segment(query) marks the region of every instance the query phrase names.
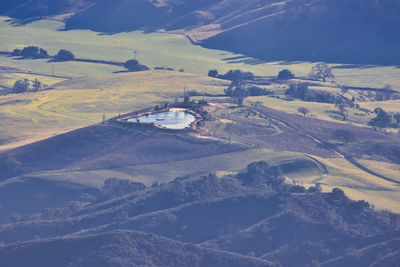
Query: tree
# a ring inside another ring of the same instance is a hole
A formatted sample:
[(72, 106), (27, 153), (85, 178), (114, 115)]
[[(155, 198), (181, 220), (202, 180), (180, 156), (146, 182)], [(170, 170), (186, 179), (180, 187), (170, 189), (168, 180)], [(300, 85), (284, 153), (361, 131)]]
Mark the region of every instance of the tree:
[(69, 61), (75, 58), (74, 54), (71, 52), (67, 50), (63, 49), (61, 49), (54, 58), (57, 61)]
[(219, 74), (217, 70), (213, 69), (214, 70), (209, 70), (208, 75), (210, 77), (217, 78)]
[(294, 98), (296, 98), (304, 100), (306, 99), (306, 97), (308, 90), (308, 86), (305, 84), (291, 84), (289, 88), (285, 91), (285, 94)]
[(250, 72), (246, 72), (239, 70), (229, 70), (226, 74), (222, 75), (218, 75), (218, 78), (223, 79), (234, 81), (249, 80), (254, 80), (254, 74)]
[(396, 126), (399, 127), (400, 123), (400, 113), (395, 113), (393, 116), (393, 118), (395, 121)]
[(280, 80), (284, 80), (293, 79), (295, 77), (293, 73), (287, 69), (285, 69), (280, 71), (277, 77)]
[(350, 130), (344, 129), (335, 129), (332, 134), (334, 138), (336, 138), (342, 140), (344, 144), (346, 144), (355, 138), (354, 137), (353, 133)]
[(32, 87), (33, 91), (39, 91), (44, 85), (37, 79), (35, 79), (32, 84)]
[(230, 86), (226, 89), (225, 90), (225, 94), (235, 99), (238, 105), (240, 106), (243, 104), (243, 100), (247, 97), (248, 97), (249, 93), (248, 92), (244, 86), (243, 82), (233, 81)]
[(22, 50), (18, 49), (14, 49), (12, 53), (12, 56), (21, 56), (22, 52)]
[(22, 93), (27, 91), (29, 87), (29, 80), (27, 79), (23, 79), (25, 80), (19, 80), (14, 83), (13, 90), (16, 93)]
[(309, 74), (309, 76), (310, 78), (320, 80), (321, 78), (323, 82), (326, 82), (326, 79), (329, 78), (333, 78), (334, 76), (332, 73), (331, 68), (329, 67), (324, 63), (319, 63), (312, 67), (312, 68)]
[(347, 120), (347, 116), (346, 105), (344, 102), (336, 102), (335, 105), (338, 109), (339, 113), (342, 115), (343, 119), (343, 121), (346, 121)]
[(296, 110), (300, 113), (303, 114), (304, 118), (309, 112), (310, 114), (310, 110), (304, 107), (300, 107)]
[(124, 65), (124, 67), (128, 69), (130, 71), (135, 71), (139, 70), (139, 66), (140, 66), (138, 61), (134, 59), (133, 59), (126, 61)]
[(374, 111), (375, 115), (376, 114), (378, 115), (370, 121), (369, 124), (369, 125), (381, 128), (385, 128), (389, 126), (391, 122), (391, 118), (389, 114), (382, 109), (380, 108), (376, 108)]
[(346, 93), (348, 92), (348, 88), (344, 86), (341, 86), (340, 89), (342, 93), (342, 96)]

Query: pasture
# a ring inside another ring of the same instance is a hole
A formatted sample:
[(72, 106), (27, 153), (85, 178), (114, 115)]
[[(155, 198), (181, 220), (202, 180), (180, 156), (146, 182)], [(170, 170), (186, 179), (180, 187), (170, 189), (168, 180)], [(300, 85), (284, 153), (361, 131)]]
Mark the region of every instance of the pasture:
[[(209, 69), (216, 69), (223, 73), (230, 69), (241, 69), (253, 72), (257, 75), (270, 76), (276, 76), (279, 71), (286, 68), (290, 69), (296, 76), (303, 77), (307, 75), (314, 63), (310, 62), (268, 62), (260, 61), (237, 54), (223, 51), (208, 49), (193, 44), (183, 35), (158, 32), (145, 33), (141, 31), (137, 31), (114, 34), (103, 34), (85, 30), (77, 30), (63, 31), (64, 23), (56, 19), (50, 19), (36, 21), (23, 25), (19, 24), (7, 17), (0, 17), (0, 50), (11, 51), (15, 48), (21, 48), (27, 45), (36, 45), (48, 50), (49, 54), (53, 55), (61, 49), (67, 49), (73, 52), (76, 57), (118, 61), (125, 61), (134, 57), (133, 51), (137, 50), (137, 59), (144, 64), (151, 66), (171, 67), (177, 70), (182, 68), (187, 72), (206, 75)], [(357, 66), (332, 64), (336, 83), (344, 85), (382, 88), (387, 84), (391, 84), (395, 89), (400, 90), (400, 68), (391, 66), (367, 66), (363, 65)], [(77, 77), (109, 73), (122, 70), (118, 67), (96, 64), (72, 62), (54, 63), (56, 74)], [(47, 73), (51, 73), (51, 65), (44, 60), (17, 60), (5, 57), (0, 57), (0, 64), (32, 71)]]

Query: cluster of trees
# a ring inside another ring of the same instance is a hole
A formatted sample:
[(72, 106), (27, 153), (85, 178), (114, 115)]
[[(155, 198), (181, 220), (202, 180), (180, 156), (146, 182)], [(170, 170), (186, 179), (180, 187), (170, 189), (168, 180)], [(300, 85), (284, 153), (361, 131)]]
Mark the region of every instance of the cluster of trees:
[(322, 91), (312, 90), (308, 88), (307, 84), (301, 83), (299, 84), (291, 84), (289, 88), (285, 91), (285, 94), (293, 98), (300, 99), (304, 101), (314, 102), (327, 103), (335, 103), (336, 99), (335, 95), (331, 94), (332, 93)]
[(361, 91), (359, 92), (360, 96), (360, 99), (363, 100), (368, 99), (365, 101), (386, 101), (391, 100), (400, 99), (400, 94), (392, 89), (391, 85), (385, 85), (382, 89), (373, 91), (374, 90), (369, 90)]
[[(132, 60), (128, 60), (124, 63), (124, 67), (130, 71), (134, 72), (135, 71), (143, 71), (148, 69), (148, 67), (139, 63), (139, 61), (135, 59), (130, 59)], [(174, 69), (169, 69), (172, 70)]]
[(266, 89), (255, 86), (246, 86), (243, 81), (233, 81), (228, 88), (224, 90), (225, 94), (230, 97), (234, 99), (237, 103), (237, 104), (241, 106), (243, 104), (243, 100), (249, 96), (254, 96), (269, 95), (272, 93)]
[(332, 132), (332, 136), (337, 139), (341, 140), (344, 144), (346, 144), (351, 141), (354, 140), (355, 136), (354, 135), (350, 130), (346, 129), (337, 129)]
[(115, 178), (110, 178), (105, 180), (102, 189), (104, 196), (109, 198), (114, 197), (119, 197), (123, 195), (130, 194), (138, 191), (142, 191), (146, 189), (146, 186), (142, 183), (123, 179)]
[(22, 80), (18, 80), (15, 82), (13, 87), (11, 93), (23, 93), (28, 91), (32, 91), (35, 92), (40, 90), (41, 89), (46, 87), (46, 85), (42, 83), (37, 79), (36, 79), (32, 82), (32, 86), (30, 88), (31, 83), (28, 79), (24, 79)]
[[(46, 58), (50, 58), (47, 51), (45, 49), (35, 46), (28, 46), (21, 49), (14, 49), (12, 53), (12, 56), (20, 56), (24, 58), (31, 58), (35, 59)], [(67, 50), (63, 49), (62, 49), (53, 57), (54, 61), (66, 61), (73, 60), (75, 57), (73, 53)]]
[(21, 56), (25, 58), (32, 58), (36, 59), (41, 58), (48, 58), (49, 56), (47, 51), (39, 47), (35, 46), (26, 46), (28, 47), (24, 47), (22, 50), (18, 49), (14, 49), (12, 53), (13, 56)]
[(400, 113), (390, 113), (385, 111), (381, 108), (377, 108), (373, 111), (376, 115), (376, 117), (370, 120), (369, 125), (372, 126), (380, 128), (385, 128), (389, 127), (398, 128), (400, 127)]
[(228, 80), (232, 81), (249, 80), (254, 80), (254, 74), (250, 72), (245, 72), (241, 70), (230, 70), (226, 73), (224, 74), (220, 74), (219, 75), (218, 70), (213, 69), (215, 70), (209, 70), (208, 75), (210, 77)]
[(139, 66), (139, 64), (138, 60), (134, 59), (130, 59), (132, 60), (127, 60), (124, 65), (124, 67), (130, 71), (134, 71), (138, 70)]
[(303, 83), (298, 84), (291, 84), (289, 88), (284, 92), (288, 96), (305, 101), (312, 102), (328, 103), (335, 104), (342, 103), (350, 107), (354, 106), (353, 101), (356, 99), (350, 99), (346, 97), (342, 94), (343, 95), (335, 95), (331, 93), (322, 91), (309, 89), (307, 84)]

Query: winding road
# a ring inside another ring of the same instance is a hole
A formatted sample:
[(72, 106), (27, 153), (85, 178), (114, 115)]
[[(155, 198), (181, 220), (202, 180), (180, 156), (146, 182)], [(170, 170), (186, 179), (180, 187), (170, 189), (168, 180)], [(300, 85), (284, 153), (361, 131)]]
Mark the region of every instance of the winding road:
[[(357, 162), (352, 156), (336, 147), (330, 143), (325, 141), (310, 133), (298, 126), (293, 124), (287, 120), (276, 115), (268, 113), (265, 106), (260, 105), (260, 106), (251, 108), (259, 115), (272, 119), (281, 123), (288, 127), (293, 129), (300, 133), (304, 136), (325, 147), (336, 153), (339, 157), (346, 159), (350, 163), (361, 170), (370, 174), (378, 178), (400, 185), (400, 182), (373, 171)], [(326, 168), (322, 163), (311, 157), (314, 162), (319, 162), (321, 168), (325, 170), (322, 171), (322, 176), (313, 182), (319, 182), (323, 180), (327, 176), (328, 172)]]

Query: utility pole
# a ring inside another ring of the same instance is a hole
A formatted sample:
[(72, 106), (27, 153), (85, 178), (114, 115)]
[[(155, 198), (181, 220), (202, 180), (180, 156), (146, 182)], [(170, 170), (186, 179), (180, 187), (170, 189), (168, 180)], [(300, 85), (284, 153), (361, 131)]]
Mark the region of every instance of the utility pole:
[(137, 60), (137, 50), (133, 50), (135, 51), (133, 52), (135, 56), (135, 60)]

